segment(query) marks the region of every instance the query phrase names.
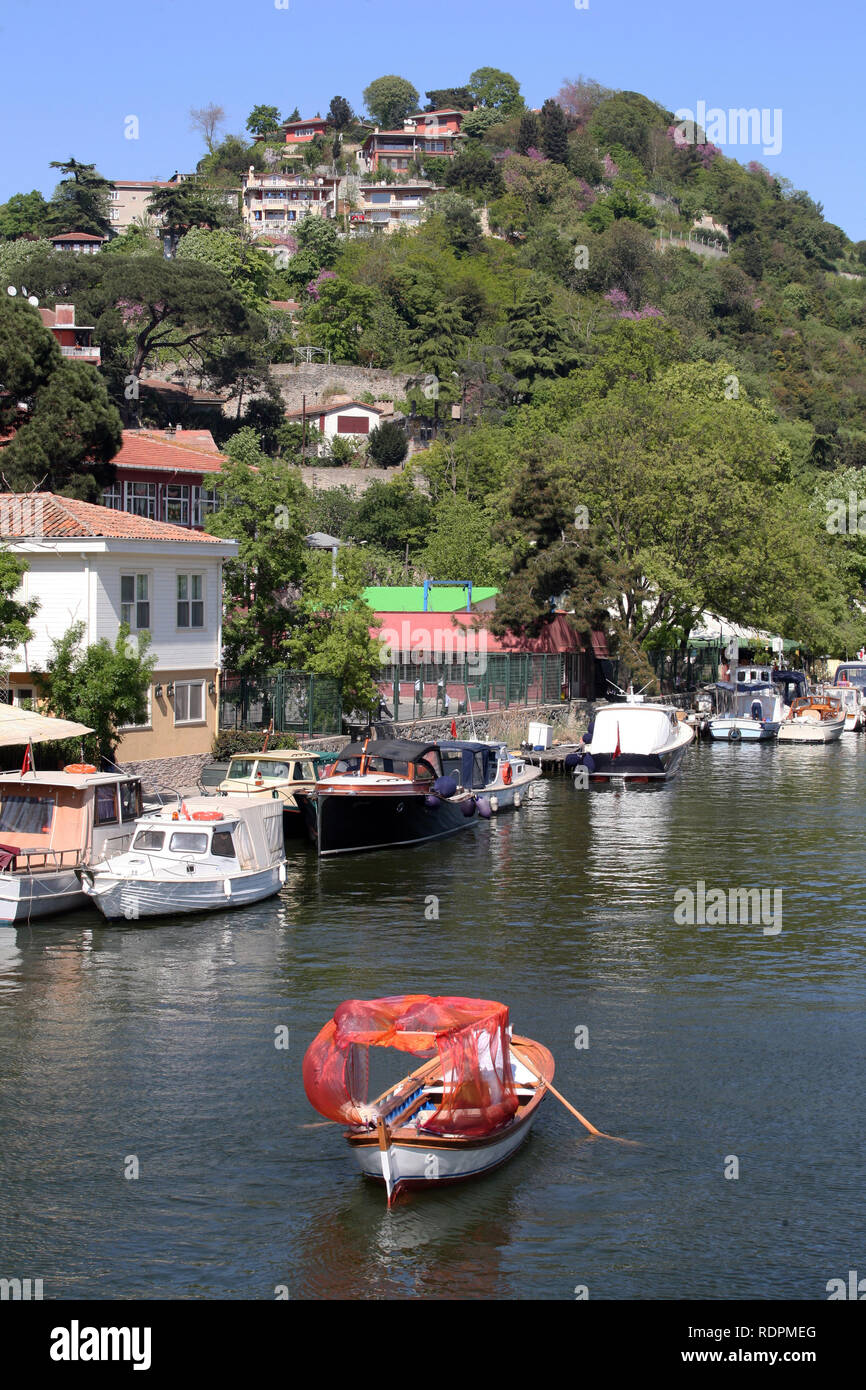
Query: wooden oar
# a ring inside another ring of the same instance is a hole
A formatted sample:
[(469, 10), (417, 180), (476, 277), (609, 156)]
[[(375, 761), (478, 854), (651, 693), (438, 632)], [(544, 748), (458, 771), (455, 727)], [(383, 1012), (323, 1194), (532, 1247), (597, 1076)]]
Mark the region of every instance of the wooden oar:
[(598, 1137), (604, 1137), (616, 1142), (637, 1146), (639, 1142), (610, 1135), (599, 1130), (593, 1125), (553, 1086), (552, 1082), (538, 1072), (522, 1053), (517, 1053), (518, 1057), (521, 1062), (536, 1078), (542, 1085), (546, 1087), (575, 1118), (592, 1134)]

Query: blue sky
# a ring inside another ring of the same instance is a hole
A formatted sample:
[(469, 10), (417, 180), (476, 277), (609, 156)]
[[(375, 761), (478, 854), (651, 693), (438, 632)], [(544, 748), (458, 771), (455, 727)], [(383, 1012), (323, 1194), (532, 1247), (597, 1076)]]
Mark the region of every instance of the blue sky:
[[(373, 77), (392, 72), (409, 78), (419, 90), (463, 83), (475, 68), (489, 64), (515, 73), (530, 106), (556, 94), (563, 78), (583, 74), (611, 87), (641, 91), (671, 108), (756, 108), (782, 112), (781, 153), (766, 156), (759, 146), (722, 147), (740, 161), (758, 160), (809, 192), (854, 240), (866, 238), (861, 132), (866, 13), (862, 0), (723, 0), (722, 4), (642, 3), (638, 0), (591, 0), (580, 10), (573, 0), (460, 0), (459, 4), (389, 0), (160, 0), (137, 4), (92, 0), (84, 7), (53, 0), (15, 0), (0, 17), (0, 200), (35, 187), (49, 194), (57, 179), (48, 162), (74, 155), (112, 178), (150, 178), (193, 169), (202, 152), (200, 138), (189, 130), (188, 108), (218, 101), (227, 111), (227, 131), (242, 132), (249, 109), (260, 101), (309, 115), (325, 111), (337, 92), (361, 110), (363, 89)], [(124, 139), (124, 117), (138, 116), (139, 139)]]

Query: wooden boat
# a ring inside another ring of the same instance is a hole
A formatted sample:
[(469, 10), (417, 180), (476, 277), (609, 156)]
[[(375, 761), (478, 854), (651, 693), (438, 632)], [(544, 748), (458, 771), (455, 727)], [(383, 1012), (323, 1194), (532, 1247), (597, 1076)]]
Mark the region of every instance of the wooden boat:
[(107, 854), (119, 853), (130, 844), (143, 803), (139, 779), (118, 773), (102, 773), (90, 764), (72, 764), (61, 771), (0, 772), (0, 922), (25, 922), (85, 907), (87, 903), (77, 872)]
[(781, 724), (778, 735), (778, 743), (829, 743), (840, 738), (845, 728), (846, 715), (838, 700), (829, 696), (813, 695), (796, 699), (792, 704), (789, 717)]
[(165, 807), (136, 821), (134, 839), (129, 851), (106, 859), (79, 872), (83, 891), (106, 918), (128, 920), (248, 905), (278, 893), (286, 878), (281, 803), (277, 800), (226, 800), (215, 810), (213, 798), (192, 798), (175, 808)]
[(412, 845), (449, 836), (472, 824), (478, 807), (476, 795), (458, 787), (453, 777), (445, 777), (438, 744), (396, 740), (368, 740), (347, 745), (310, 794), (310, 826), (320, 856)]
[(284, 833), (286, 837), (300, 835), (306, 832), (305, 807), (308, 797), (315, 787), (326, 760), (322, 754), (298, 749), (270, 749), (257, 753), (236, 754), (231, 757), (228, 769), (218, 788), (219, 795), (257, 800), (277, 798), (281, 801), (283, 809)]
[(518, 754), (511, 754), (505, 744), (493, 742), (453, 740), (439, 743), (444, 771), (458, 778), (459, 785), (470, 789), (485, 798), (493, 815), (508, 809), (518, 809), (531, 794), (532, 783), (542, 776), (540, 767), (531, 766)]
[[(344, 1136), (363, 1175), (384, 1184), (389, 1207), (402, 1190), (458, 1182), (489, 1172), (509, 1159), (528, 1138), (554, 1074), (554, 1059), (546, 1047), (530, 1039), (511, 1036), (507, 1007), (493, 1001), (417, 995), (344, 1003), (306, 1051), (303, 1067), (304, 1087), (313, 1107), (328, 1118), (348, 1125)], [(369, 1074), (368, 1049), (372, 1044), (418, 1053), (433, 1051), (437, 1054), (368, 1104), (364, 1095)]]

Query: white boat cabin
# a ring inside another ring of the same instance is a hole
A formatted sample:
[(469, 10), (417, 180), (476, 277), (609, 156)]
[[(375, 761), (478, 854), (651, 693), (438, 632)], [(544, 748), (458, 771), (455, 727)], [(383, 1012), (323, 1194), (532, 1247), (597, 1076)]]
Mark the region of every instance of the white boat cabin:
[(122, 871), (133, 877), (143, 877), (199, 873), (216, 876), (264, 869), (282, 862), (284, 858), (282, 803), (277, 799), (231, 799), (223, 801), (219, 810), (215, 810), (213, 798), (194, 798), (182, 802), (178, 808), (165, 807), (136, 821), (133, 843), (120, 864), (116, 859), (111, 866), (115, 873)]
[(622, 754), (652, 755), (676, 738), (679, 723), (674, 707), (649, 704), (616, 704), (597, 710), (589, 749), (593, 755), (614, 753), (618, 747)]

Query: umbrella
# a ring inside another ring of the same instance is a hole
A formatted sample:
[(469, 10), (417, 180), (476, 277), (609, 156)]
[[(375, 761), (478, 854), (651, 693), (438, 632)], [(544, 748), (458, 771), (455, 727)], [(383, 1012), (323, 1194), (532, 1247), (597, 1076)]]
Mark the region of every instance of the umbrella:
[(77, 722), (49, 717), (16, 707), (0, 704), (0, 747), (38, 743), (82, 736), (94, 732), (91, 728)]

